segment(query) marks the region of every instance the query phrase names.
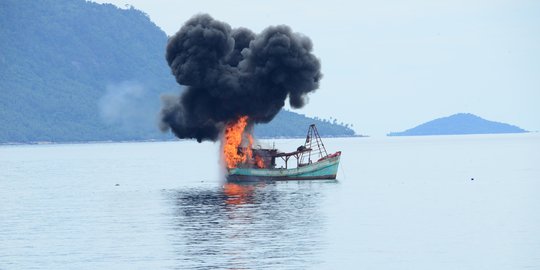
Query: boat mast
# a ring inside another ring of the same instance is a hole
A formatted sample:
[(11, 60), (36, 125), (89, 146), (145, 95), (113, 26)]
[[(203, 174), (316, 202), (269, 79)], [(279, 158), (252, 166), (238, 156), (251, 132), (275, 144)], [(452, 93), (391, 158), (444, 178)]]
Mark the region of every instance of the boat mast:
[[(307, 154), (302, 153), (302, 156), (300, 162), (302, 164), (307, 164), (312, 163), (311, 156), (313, 152), (313, 155), (318, 155), (318, 159), (328, 156), (326, 149), (317, 129), (314, 123), (309, 126), (307, 134), (305, 143), (304, 145), (304, 149), (310, 149), (313, 151), (308, 151)], [(306, 157), (307, 155), (307, 162), (303, 162)], [(316, 146), (316, 149), (313, 148)]]

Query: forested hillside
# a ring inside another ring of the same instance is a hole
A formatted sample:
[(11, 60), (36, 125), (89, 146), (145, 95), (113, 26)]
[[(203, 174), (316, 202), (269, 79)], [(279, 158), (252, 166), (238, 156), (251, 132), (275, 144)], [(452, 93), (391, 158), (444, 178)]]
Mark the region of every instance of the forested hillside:
[(0, 117), (2, 124), (0, 141), (76, 141), (99, 140), (127, 140), (159, 135), (152, 126), (142, 123), (134, 123), (134, 129), (125, 123), (118, 123), (113, 119), (104, 119), (99, 106), (100, 99), (106, 96), (108, 87), (113, 92), (116, 85), (134, 84), (145, 90), (139, 95), (146, 95), (150, 107), (157, 111), (159, 106), (159, 93), (165, 91), (175, 91), (176, 85), (163, 59), (163, 49), (167, 39), (166, 35), (141, 12), (134, 9), (122, 10), (112, 5), (102, 5), (81, 0), (48, 0), (40, 1), (18, 0), (5, 0), (0, 2), (0, 28), (2, 55), (0, 77)]
[(302, 137), (306, 136), (308, 128), (310, 124), (316, 124), (319, 132), (321, 136), (330, 137), (355, 136), (355, 132), (347, 125), (337, 123), (335, 119), (332, 121), (315, 119), (283, 109), (270, 123), (258, 125), (255, 128), (255, 135), (258, 137)]
[[(150, 20), (146, 14), (135, 9), (120, 9), (113, 5), (92, 3), (81, 0), (2, 0), (0, 4), (0, 127), (0, 142), (75, 141), (170, 139), (172, 135), (160, 133), (156, 125), (160, 102), (159, 96), (163, 93), (177, 93), (181, 90), (171, 75), (164, 58), (164, 50), (167, 40), (166, 34)], [(261, 136), (295, 136), (300, 131), (304, 134), (306, 127), (287, 124), (288, 117), (302, 117), (290, 112), (282, 113), (272, 124), (271, 128), (260, 126), (258, 132)], [(352, 130), (344, 126), (311, 120), (320, 124), (321, 135), (343, 136), (355, 134)], [(178, 18), (180, 22), (188, 18)]]

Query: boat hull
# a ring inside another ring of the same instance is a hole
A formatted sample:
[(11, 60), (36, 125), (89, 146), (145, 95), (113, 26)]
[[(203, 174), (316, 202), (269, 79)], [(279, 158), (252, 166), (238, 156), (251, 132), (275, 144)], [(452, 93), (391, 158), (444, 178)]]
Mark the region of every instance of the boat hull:
[(336, 179), (340, 159), (340, 155), (338, 155), (333, 157), (324, 159), (314, 163), (296, 168), (288, 169), (281, 168), (277, 169), (240, 168), (233, 168), (228, 170), (227, 180), (235, 182), (256, 181), (263, 181), (267, 180), (274, 181), (305, 180), (327, 180)]

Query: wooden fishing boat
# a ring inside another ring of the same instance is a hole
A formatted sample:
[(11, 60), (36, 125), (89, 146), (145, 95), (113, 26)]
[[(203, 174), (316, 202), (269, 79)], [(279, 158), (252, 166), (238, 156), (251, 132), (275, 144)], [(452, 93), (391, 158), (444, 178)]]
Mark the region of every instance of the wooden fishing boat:
[[(277, 149), (266, 149), (260, 148), (252, 149), (253, 156), (257, 157), (257, 161), (252, 164), (242, 164), (237, 167), (227, 169), (227, 180), (234, 182), (261, 181), (316, 180), (321, 180), (336, 179), (339, 164), (341, 155), (341, 151), (332, 154), (328, 154), (315, 125), (310, 125), (304, 145), (298, 147), (296, 151), (287, 153), (278, 151)], [(276, 165), (276, 159), (282, 159), (283, 166), (278, 168)], [(296, 162), (295, 166), (289, 168), (289, 161), (292, 157)]]

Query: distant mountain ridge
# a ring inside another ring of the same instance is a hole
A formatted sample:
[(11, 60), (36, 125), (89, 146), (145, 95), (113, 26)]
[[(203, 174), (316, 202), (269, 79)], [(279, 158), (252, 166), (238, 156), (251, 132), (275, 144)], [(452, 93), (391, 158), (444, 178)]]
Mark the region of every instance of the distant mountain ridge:
[[(0, 143), (49, 141), (54, 142), (147, 140), (173, 139), (173, 135), (160, 133), (157, 126), (157, 116), (160, 106), (160, 95), (164, 93), (179, 93), (181, 88), (175, 81), (165, 60), (164, 54), (168, 36), (152, 22), (146, 14), (133, 8), (121, 9), (111, 4), (100, 4), (83, 0), (1, 0), (0, 5), (0, 84)], [(299, 131), (304, 132), (308, 126), (299, 126), (306, 121), (317, 124), (322, 136), (347, 136), (355, 133), (347, 126), (305, 117), (292, 112), (282, 112), (270, 124), (272, 129), (260, 124), (255, 130), (262, 136), (295, 137)]]
[(402, 132), (392, 132), (386, 135), (389, 136), (413, 136), (436, 135), (452, 135), (475, 134), (488, 134), (511, 133), (523, 133), (527, 131), (513, 125), (498, 122), (490, 121), (469, 113), (459, 113), (450, 116), (437, 119), (427, 122)]
[(286, 110), (281, 110), (270, 123), (257, 125), (255, 127), (255, 136), (262, 138), (270, 138), (283, 137), (292, 138), (305, 137), (310, 124), (316, 124), (321, 136), (326, 137), (343, 137), (362, 136), (360, 135), (356, 135), (354, 131), (346, 125), (339, 125), (328, 120), (320, 120), (312, 118)]

